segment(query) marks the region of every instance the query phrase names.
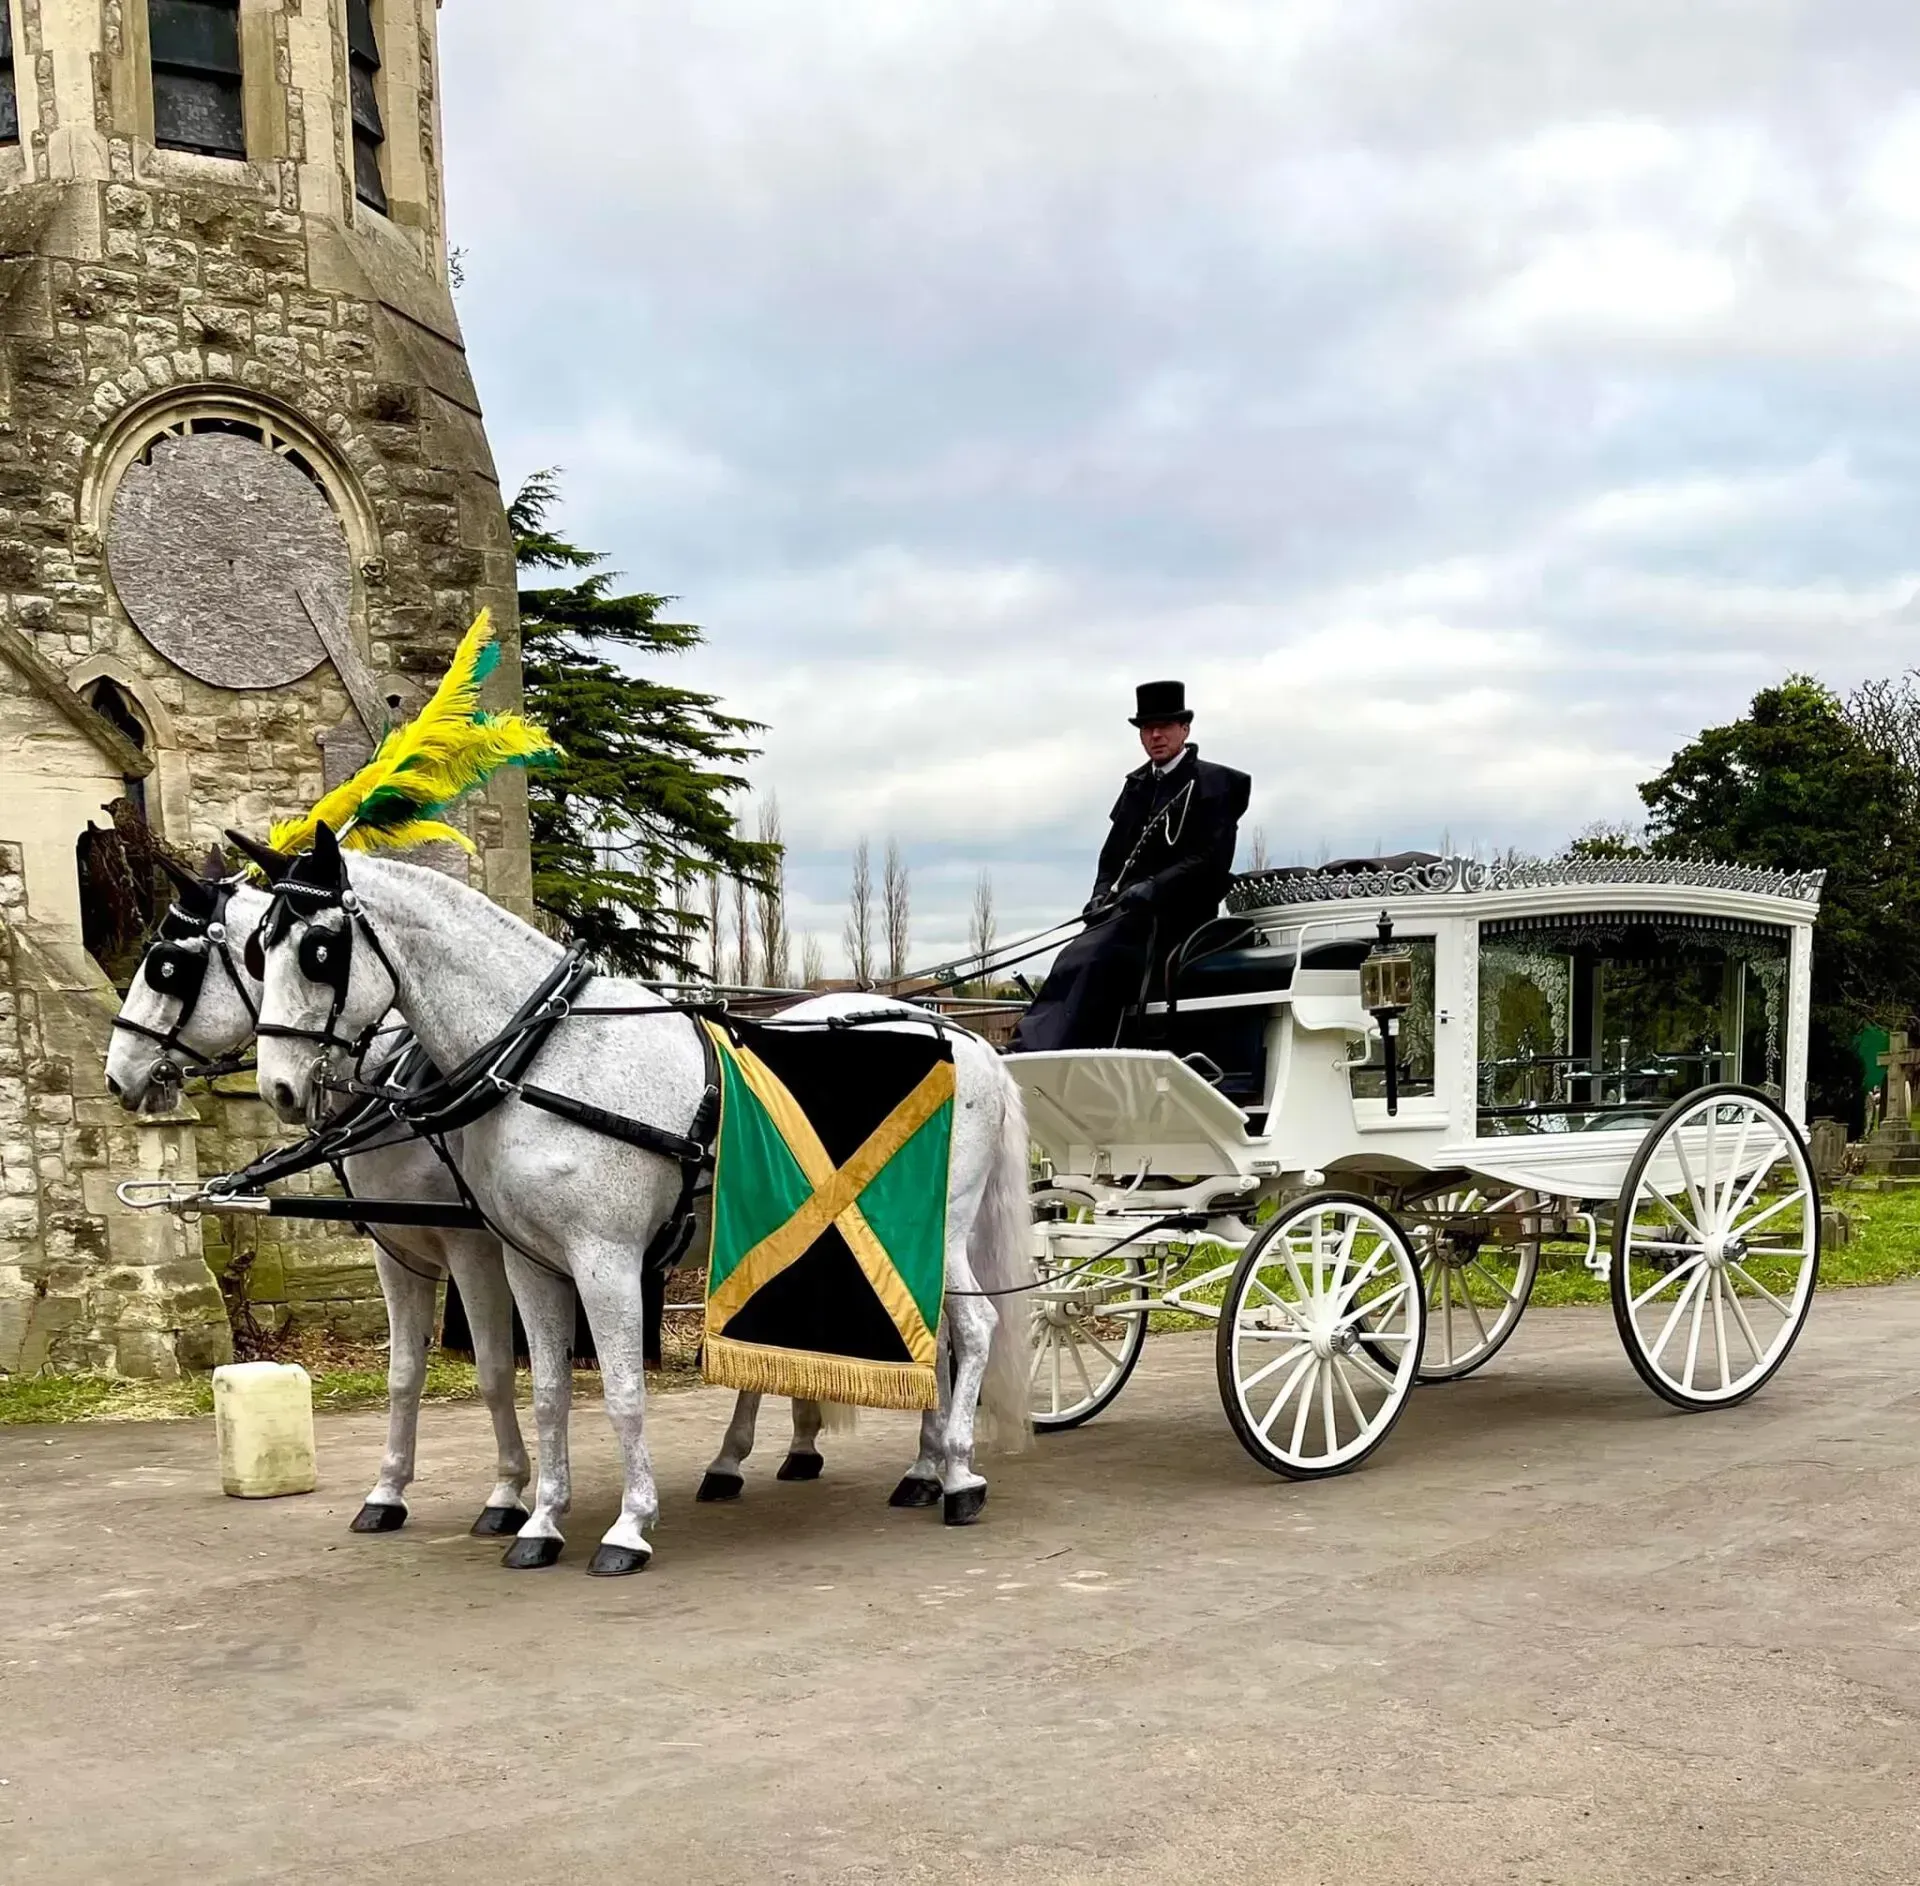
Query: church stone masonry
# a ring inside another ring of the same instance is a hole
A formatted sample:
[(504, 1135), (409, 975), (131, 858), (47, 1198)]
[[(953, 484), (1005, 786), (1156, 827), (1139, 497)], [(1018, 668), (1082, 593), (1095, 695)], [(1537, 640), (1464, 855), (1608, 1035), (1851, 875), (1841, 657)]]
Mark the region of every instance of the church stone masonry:
[[(258, 1101), (198, 1099), (166, 1118), (131, 1120), (105, 1092), (102, 1064), (117, 993), (84, 947), (75, 842), (111, 799), (134, 797), (164, 841), (195, 856), (230, 824), (259, 833), (359, 763), (382, 714), (420, 699), (479, 606), (491, 606), (511, 645), (516, 581), (509, 532), (449, 289), (440, 170), (436, 5), (425, 0), (0, 0), (0, 140), (0, 246), (0, 1372), (96, 1368), (149, 1377), (221, 1361), (232, 1348), (221, 1279), (266, 1327), (292, 1316), (350, 1332), (382, 1328), (366, 1246), (316, 1227), (181, 1224), (120, 1209), (112, 1187), (129, 1176), (229, 1169), (276, 1135)], [(473, 882), (523, 911), (531, 897), (524, 788), (505, 778), (470, 813)]]

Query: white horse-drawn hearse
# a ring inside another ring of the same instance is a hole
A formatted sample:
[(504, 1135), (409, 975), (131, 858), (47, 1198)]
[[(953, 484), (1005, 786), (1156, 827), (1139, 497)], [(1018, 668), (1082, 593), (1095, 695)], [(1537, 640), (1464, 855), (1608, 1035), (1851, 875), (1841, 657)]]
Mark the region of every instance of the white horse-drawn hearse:
[(1460, 1379), (1493, 1358), (1526, 1308), (1544, 1247), (1607, 1278), (1620, 1339), (1648, 1387), (1685, 1410), (1730, 1405), (1754, 1393), (1781, 1365), (1805, 1321), (1817, 1272), (1821, 1217), (1803, 1131), (1811, 944), (1821, 878), (1695, 863), (1587, 860), (1504, 864), (1410, 855), (1241, 878), (1224, 917), (1192, 937), (1128, 1022), (1119, 1048), (1012, 1058), (1044, 1172), (1036, 1228), (1042, 1284), (1033, 1311), (1032, 1415), (1041, 1429), (1077, 1426), (1113, 1402), (1136, 1364), (1151, 1320), (1174, 1312), (1216, 1320), (1219, 1387), (1232, 1427), (1255, 1458), (1280, 1474), (1306, 1478), (1353, 1468), (1385, 1440), (1416, 1382)]

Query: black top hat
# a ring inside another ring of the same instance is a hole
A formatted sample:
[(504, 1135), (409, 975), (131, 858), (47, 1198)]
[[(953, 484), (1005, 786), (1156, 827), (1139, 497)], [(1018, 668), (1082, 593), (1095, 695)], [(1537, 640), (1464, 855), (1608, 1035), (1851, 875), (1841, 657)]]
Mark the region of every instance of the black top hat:
[(1137, 709), (1130, 723), (1136, 727), (1155, 722), (1175, 721), (1190, 722), (1193, 716), (1186, 704), (1184, 684), (1176, 680), (1164, 680), (1139, 684), (1136, 689)]

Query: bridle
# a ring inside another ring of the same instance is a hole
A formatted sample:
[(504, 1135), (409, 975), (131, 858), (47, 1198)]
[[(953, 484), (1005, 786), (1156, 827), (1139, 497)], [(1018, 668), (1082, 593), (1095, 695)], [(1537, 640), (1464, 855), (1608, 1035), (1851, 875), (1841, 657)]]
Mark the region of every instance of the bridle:
[(257, 1030), (258, 1006), (232, 956), (230, 935), (225, 919), (236, 882), (224, 881), (206, 886), (210, 907), (204, 914), (174, 903), (161, 921), (159, 936), (144, 957), (141, 973), (151, 991), (178, 1000), (179, 1010), (169, 1027), (161, 1031), (117, 1015), (112, 1027), (156, 1043), (163, 1051), (149, 1078), (160, 1077), (163, 1085), (179, 1085), (189, 1071), (176, 1056), (194, 1063), (191, 1072), (206, 1080), (247, 1070), (252, 1064), (243, 1048), (218, 1056), (205, 1055), (180, 1038), (193, 1017), (210, 963), (218, 960)]
[[(299, 875), (299, 866), (269, 887), (270, 907), (247, 946), (247, 966), (264, 982), (266, 950), (285, 938), (296, 920), (309, 925), (297, 944), (296, 961), (303, 977), (330, 990), (326, 1021), (318, 1028), (256, 1022), (257, 1037), (304, 1041), (318, 1048), (311, 1071), (308, 1110), (312, 1116), (323, 1092), (329, 1090), (328, 1065), (335, 1050), (344, 1052), (357, 1067), (363, 1063), (400, 991), (399, 977), (350, 884), (308, 882)], [(363, 937), (389, 978), (389, 995), (365, 1028), (350, 1037), (339, 1032), (339, 1021), (350, 989), (356, 937)], [(340, 910), (347, 920), (339, 926), (318, 927), (313, 920), (329, 910)]]

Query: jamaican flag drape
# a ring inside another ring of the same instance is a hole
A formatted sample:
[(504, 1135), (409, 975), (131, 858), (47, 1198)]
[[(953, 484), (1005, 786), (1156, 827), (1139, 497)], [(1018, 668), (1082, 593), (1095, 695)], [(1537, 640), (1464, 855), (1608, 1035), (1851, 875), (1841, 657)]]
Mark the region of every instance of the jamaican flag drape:
[(730, 1019), (707, 1024), (718, 1051), (722, 1093), (703, 1353), (706, 1380), (743, 1390), (888, 1408), (925, 1409), (936, 1405), (935, 1339), (943, 1290), (954, 1079), (952, 1047), (938, 1031), (759, 1026)]

